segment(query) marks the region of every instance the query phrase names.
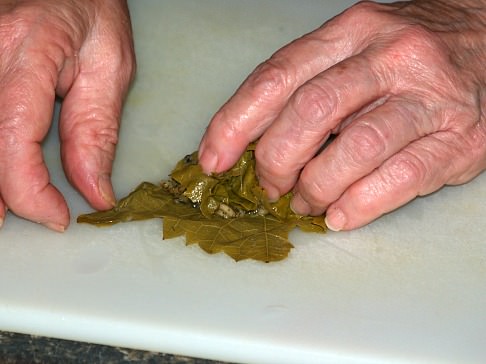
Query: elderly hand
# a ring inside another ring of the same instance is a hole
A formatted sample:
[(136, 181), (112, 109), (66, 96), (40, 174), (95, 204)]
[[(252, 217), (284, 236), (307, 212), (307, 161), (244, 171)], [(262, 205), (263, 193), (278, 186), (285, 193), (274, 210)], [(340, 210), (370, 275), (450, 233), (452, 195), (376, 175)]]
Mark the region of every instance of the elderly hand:
[(42, 157), (41, 144), (49, 129), (56, 95), (63, 98), (60, 120), (61, 155), (65, 172), (70, 182), (75, 186), (94, 208), (101, 209), (109, 208), (115, 203), (110, 177), (117, 139), (119, 122), (123, 101), (134, 72), (135, 62), (130, 23), (126, 1), (118, 0), (82, 0), (64, 1), (46, 0), (0, 1), (0, 226), (4, 219), (7, 208), (19, 216), (42, 224), (56, 231), (62, 231), (69, 225), (69, 211), (63, 196), (50, 182), (48, 171)]
[[(200, 163), (206, 172), (222, 172), (235, 162), (249, 142), (261, 137), (256, 150), (257, 170), (261, 183), (272, 200), (293, 189), (295, 194), (291, 205), (297, 213), (317, 215), (325, 213), (328, 226), (334, 230), (347, 230), (359, 227), (421, 195), (429, 194), (447, 184), (454, 185), (467, 182), (486, 168), (486, 70), (484, 64), (486, 57), (486, 0), (448, 1), (422, 0), (384, 5), (370, 2), (359, 3), (314, 31), (281, 49), (255, 70), (213, 118), (200, 145)], [(331, 134), (338, 135), (323, 151), (323, 145)]]

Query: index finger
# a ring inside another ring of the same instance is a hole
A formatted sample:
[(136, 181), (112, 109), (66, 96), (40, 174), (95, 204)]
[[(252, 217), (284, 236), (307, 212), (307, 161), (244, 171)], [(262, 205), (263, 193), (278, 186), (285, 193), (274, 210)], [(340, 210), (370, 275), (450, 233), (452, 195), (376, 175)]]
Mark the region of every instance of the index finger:
[[(345, 23), (354, 16), (336, 17), (315, 31), (300, 38), (279, 50), (268, 60), (257, 67), (249, 76), (225, 105), (213, 117), (200, 144), (199, 153), (200, 164), (206, 173), (223, 171), (231, 167), (238, 159), (248, 144), (262, 135), (269, 126), (278, 116), (292, 94), (304, 83), (335, 64), (361, 51), (367, 43), (367, 39), (373, 36), (376, 25), (366, 21), (350, 24)], [(370, 4), (361, 4), (352, 8), (346, 12), (366, 12)]]

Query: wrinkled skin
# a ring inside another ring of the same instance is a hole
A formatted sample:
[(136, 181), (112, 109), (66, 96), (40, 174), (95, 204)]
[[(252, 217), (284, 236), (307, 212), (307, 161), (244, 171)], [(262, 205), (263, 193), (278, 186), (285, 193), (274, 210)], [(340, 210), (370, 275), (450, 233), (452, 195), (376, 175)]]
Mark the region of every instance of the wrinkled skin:
[[(485, 68), (486, 50), (486, 0), (444, 1), (424, 0), (383, 5), (370, 2), (359, 3), (314, 31), (279, 50), (251, 74), (234, 95), (214, 116), (201, 142), (199, 151), (201, 164), (205, 172), (220, 172), (229, 168), (238, 158), (248, 143), (261, 137), (256, 149), (257, 169), (261, 184), (274, 199), (290, 190), (296, 191), (291, 205), (296, 213), (316, 215), (326, 213), (326, 222), (332, 230), (348, 230), (360, 227), (419, 196), (429, 194), (445, 185), (457, 185), (471, 180), (486, 168)], [(338, 135), (324, 151), (318, 152), (331, 134)]]
[(95, 209), (108, 209), (115, 203), (110, 177), (117, 139), (122, 104), (135, 69), (135, 61), (129, 16), (126, 2), (121, 0), (42, 0), (0, 1), (0, 116), (0, 226), (4, 219), (7, 208), (19, 216), (45, 225), (53, 230), (62, 231), (69, 225), (69, 211), (63, 196), (50, 182), (48, 171), (42, 157), (41, 143), (49, 129), (56, 95), (63, 98), (59, 128), (63, 166), (68, 179)]

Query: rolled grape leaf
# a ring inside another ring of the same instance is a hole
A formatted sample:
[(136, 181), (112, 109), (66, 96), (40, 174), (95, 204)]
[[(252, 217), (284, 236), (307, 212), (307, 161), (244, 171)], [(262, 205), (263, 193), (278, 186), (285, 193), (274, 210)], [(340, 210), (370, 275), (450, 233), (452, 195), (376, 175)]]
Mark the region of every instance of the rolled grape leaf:
[(185, 236), (187, 244), (197, 244), (205, 251), (211, 254), (222, 252), (236, 260), (251, 259), (267, 262), (279, 261), (286, 258), (293, 246), (288, 239), (289, 232), (296, 227), (308, 232), (324, 233), (327, 229), (323, 217), (306, 217), (294, 214), (290, 208), (291, 193), (283, 196), (276, 203), (270, 203), (258, 182), (255, 172), (254, 146), (252, 143), (233, 168), (226, 172), (208, 176), (202, 172), (195, 152), (179, 161), (167, 180), (158, 185), (147, 182), (142, 183), (126, 197), (122, 199), (110, 210), (80, 215), (77, 221), (102, 226), (123, 222), (154, 218), (163, 218), (163, 239)]
[(185, 203), (178, 201), (165, 185), (157, 185), (147, 182), (143, 182), (132, 192), (127, 197), (123, 198), (110, 210), (94, 212), (89, 214), (80, 215), (77, 219), (77, 223), (89, 223), (94, 225), (103, 226), (111, 225), (121, 222), (125, 222), (155, 218), (162, 218), (169, 215), (182, 215), (190, 211), (196, 211), (193, 207)]

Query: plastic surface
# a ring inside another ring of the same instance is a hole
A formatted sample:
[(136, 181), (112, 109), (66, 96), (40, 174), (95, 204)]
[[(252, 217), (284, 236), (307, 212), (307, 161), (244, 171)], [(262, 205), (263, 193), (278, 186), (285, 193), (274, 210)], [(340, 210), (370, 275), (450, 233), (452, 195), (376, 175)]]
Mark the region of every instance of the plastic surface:
[[(486, 174), (464, 186), (445, 188), (434, 195), (419, 199), (357, 231), (322, 235), (291, 233), (295, 247), (286, 261), (269, 264), (247, 261), (236, 263), (224, 255), (209, 256), (196, 247), (185, 247), (182, 239), (161, 241), (161, 222), (156, 220), (99, 228), (74, 223), (75, 216), (91, 209), (66, 182), (59, 162), (57, 132), (54, 127), (43, 149), (55, 184), (63, 191), (69, 203), (74, 221), (64, 234), (58, 234), (9, 214), (0, 233), (0, 329), (238, 362), (278, 363), (367, 362), (482, 362), (486, 357)], [(142, 180), (155, 182), (165, 177), (177, 159), (195, 149), (210, 117), (255, 66), (283, 44), (312, 29), (351, 3), (339, 1), (193, 1), (130, 1), (140, 70), (127, 102), (113, 178), (117, 195), (122, 198)]]

